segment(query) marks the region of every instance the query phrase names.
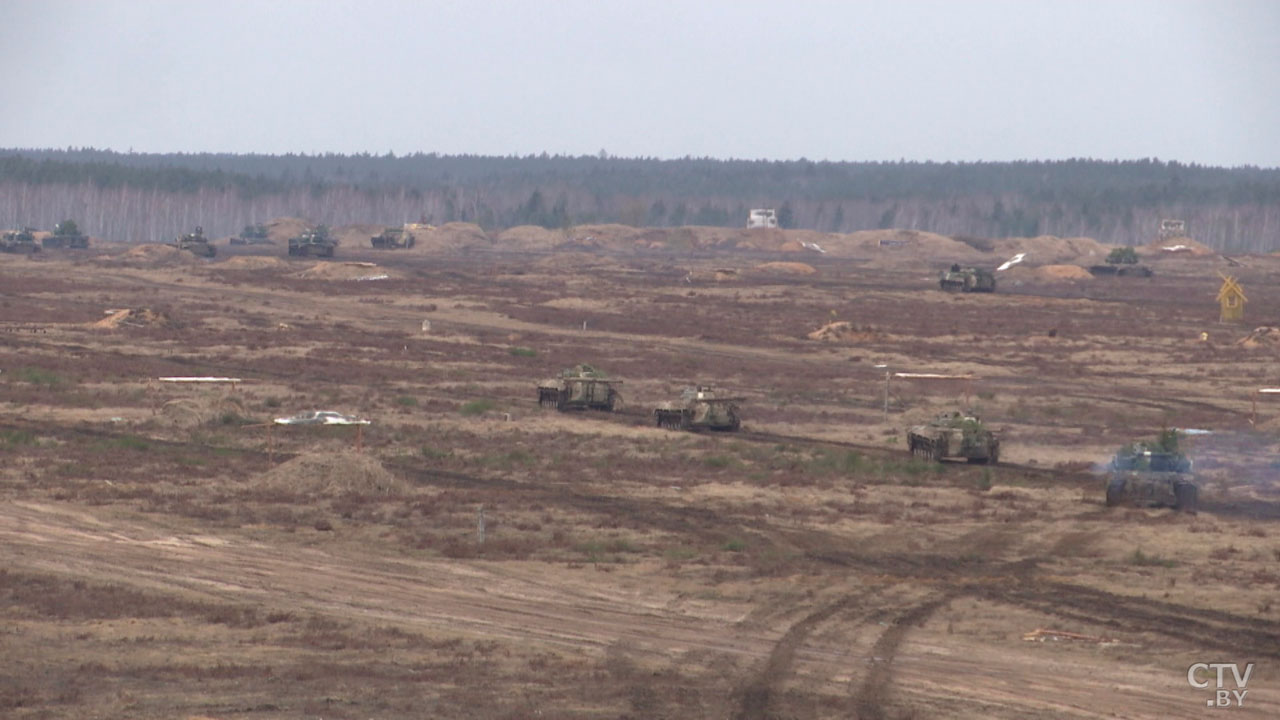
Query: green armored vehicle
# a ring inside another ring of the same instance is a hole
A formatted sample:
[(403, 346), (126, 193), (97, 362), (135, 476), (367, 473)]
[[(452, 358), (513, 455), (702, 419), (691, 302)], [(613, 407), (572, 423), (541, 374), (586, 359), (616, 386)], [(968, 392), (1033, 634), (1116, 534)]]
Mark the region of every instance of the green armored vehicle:
[(216, 249), (204, 235), (202, 227), (197, 226), (192, 233), (187, 233), (176, 238), (170, 245), (180, 250), (186, 250), (200, 257), (215, 257)]
[(958, 264), (953, 264), (949, 269), (941, 272), (939, 282), (940, 288), (945, 291), (958, 292), (994, 292), (996, 288), (996, 279), (993, 273), (989, 270), (972, 267), (962, 267)]
[(1198, 484), (1192, 469), (1192, 461), (1179, 450), (1179, 437), (1176, 430), (1166, 430), (1161, 432), (1155, 442), (1134, 442), (1120, 449), (1108, 466), (1105, 478), (1106, 506), (1131, 505), (1147, 507), (1171, 507), (1181, 511), (1194, 512), (1198, 504)]
[(262, 224), (246, 225), (239, 237), (232, 237), (229, 241), (231, 245), (255, 245), (272, 244), (269, 235), (268, 228)]
[(6, 231), (0, 238), (0, 252), (28, 254), (39, 252), (42, 248), (35, 241), (33, 228), (27, 227), (20, 231)]
[(674, 429), (691, 430), (737, 431), (741, 424), (737, 404), (742, 398), (719, 395), (711, 387), (698, 386), (683, 390), (679, 402), (663, 402), (654, 411), (657, 426)]
[(621, 401), (621, 396), (617, 391), (615, 386), (622, 385), (621, 381), (607, 379), (603, 373), (588, 365), (580, 364), (561, 372), (560, 377), (543, 381), (538, 385), (539, 404), (544, 407), (552, 406), (561, 411), (588, 409), (604, 410), (612, 412)]
[(43, 239), (42, 244), (45, 249), (85, 249), (89, 247), (89, 238), (79, 233), (77, 224), (72, 220), (65, 220), (56, 225), (51, 235)]
[(911, 455), (925, 460), (940, 461), (947, 458), (962, 459), (972, 463), (984, 463), (997, 464), (999, 457), (999, 441), (997, 435), (986, 428), (975, 415), (958, 412), (941, 414), (930, 423), (911, 427), (906, 436)]
[(1105, 259), (1105, 264), (1089, 266), (1088, 271), (1095, 276), (1119, 276), (1150, 277), (1154, 274), (1152, 270), (1146, 266), (1139, 263), (1138, 255), (1133, 247), (1117, 247), (1112, 250)]
[(415, 243), (415, 239), (411, 232), (403, 228), (389, 228), (385, 230), (379, 235), (371, 237), (371, 244), (374, 249), (403, 249), (412, 248)]
[(321, 225), (311, 230), (305, 231), (300, 235), (289, 239), (288, 244), (288, 255), (295, 256), (333, 257), (335, 248), (339, 242), (331, 235), (329, 227), (325, 225)]

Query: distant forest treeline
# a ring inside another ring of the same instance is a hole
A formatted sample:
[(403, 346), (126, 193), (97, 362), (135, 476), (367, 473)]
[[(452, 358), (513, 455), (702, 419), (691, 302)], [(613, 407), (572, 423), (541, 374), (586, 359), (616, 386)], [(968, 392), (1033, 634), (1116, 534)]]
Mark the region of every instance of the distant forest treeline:
[(1207, 167), (1154, 160), (1114, 161), (1082, 160), (985, 163), (760, 161), (693, 158), (670, 160), (600, 156), (332, 155), (141, 154), (85, 149), (48, 150), (0, 149), (0, 226), (49, 228), (60, 219), (74, 218), (87, 234), (114, 240), (157, 243), (201, 224), (213, 236), (233, 235), (245, 225), (287, 215), (329, 225), (474, 222), (491, 231), (525, 223), (552, 227), (613, 222), (636, 226), (743, 225), (749, 208), (776, 207), (784, 227), (840, 232), (880, 228), (906, 228), (956, 236), (1088, 236), (1114, 244), (1143, 244), (1154, 239), (1160, 218), (1185, 219), (1192, 238), (1228, 252), (1280, 250), (1280, 169)]

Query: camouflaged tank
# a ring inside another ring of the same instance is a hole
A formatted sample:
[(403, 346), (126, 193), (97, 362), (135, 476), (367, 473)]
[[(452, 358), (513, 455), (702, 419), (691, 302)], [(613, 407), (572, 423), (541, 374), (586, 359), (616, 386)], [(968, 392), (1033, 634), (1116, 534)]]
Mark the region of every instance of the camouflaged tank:
[(605, 410), (611, 412), (621, 403), (621, 396), (616, 389), (621, 381), (607, 379), (604, 373), (588, 365), (580, 364), (561, 372), (560, 377), (542, 381), (538, 386), (539, 404), (545, 407), (552, 406), (561, 411), (588, 409)]
[(329, 227), (325, 225), (321, 225), (313, 229), (305, 231), (300, 235), (288, 239), (288, 256), (334, 257), (334, 250), (338, 243), (337, 239), (331, 235)]
[(1117, 452), (1107, 467), (1105, 478), (1105, 497), (1107, 506), (1128, 505), (1144, 507), (1169, 507), (1188, 512), (1196, 511), (1198, 503), (1198, 484), (1192, 468), (1192, 461), (1178, 449), (1178, 433), (1173, 430), (1162, 431), (1156, 442), (1140, 442), (1127, 445)]
[(215, 257), (216, 249), (204, 235), (202, 227), (197, 226), (192, 233), (185, 234), (175, 239), (171, 245), (181, 250), (186, 250), (200, 257)]
[(412, 233), (405, 228), (388, 228), (378, 235), (371, 237), (371, 246), (375, 249), (406, 249), (414, 247), (415, 239)]
[(229, 242), (232, 245), (255, 245), (274, 244), (269, 236), (269, 230), (265, 224), (257, 224), (255, 225), (246, 225), (239, 237), (232, 237)]
[(737, 431), (741, 425), (737, 403), (743, 400), (739, 397), (729, 397), (718, 394), (713, 388), (706, 386), (699, 386), (684, 389), (678, 402), (662, 402), (654, 411), (656, 426), (684, 430), (698, 430)]
[(989, 270), (972, 267), (963, 267), (954, 263), (949, 269), (942, 272), (939, 279), (940, 288), (945, 291), (960, 292), (994, 292), (996, 288), (996, 279), (993, 273)]
[(89, 237), (80, 234), (76, 223), (72, 220), (65, 220), (54, 227), (52, 234), (42, 239), (42, 246), (46, 249), (85, 249), (89, 247)]
[(23, 254), (31, 254), (39, 252), (42, 248), (35, 242), (34, 229), (29, 227), (19, 231), (8, 231), (0, 235), (0, 252)]
[(911, 427), (906, 436), (911, 455), (925, 460), (940, 461), (944, 459), (963, 459), (973, 463), (997, 463), (999, 458), (999, 440), (995, 434), (984, 427), (979, 418), (974, 415), (958, 412), (942, 413), (930, 423)]

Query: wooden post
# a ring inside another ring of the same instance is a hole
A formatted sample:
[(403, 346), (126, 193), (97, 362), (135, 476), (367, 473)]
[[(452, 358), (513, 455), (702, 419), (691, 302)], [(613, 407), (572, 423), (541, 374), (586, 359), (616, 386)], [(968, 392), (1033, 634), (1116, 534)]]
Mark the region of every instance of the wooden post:
[(885, 379), (884, 401), (883, 406), (884, 416), (887, 421), (889, 412), (890, 382), (891, 378), (891, 372), (886, 368)]
[(484, 506), (480, 505), (478, 508), (477, 519), (477, 539), (478, 545), (482, 546), (485, 541), (485, 527)]
[(356, 447), (356, 451), (358, 454), (362, 452), (363, 438), (363, 424), (357, 424)]

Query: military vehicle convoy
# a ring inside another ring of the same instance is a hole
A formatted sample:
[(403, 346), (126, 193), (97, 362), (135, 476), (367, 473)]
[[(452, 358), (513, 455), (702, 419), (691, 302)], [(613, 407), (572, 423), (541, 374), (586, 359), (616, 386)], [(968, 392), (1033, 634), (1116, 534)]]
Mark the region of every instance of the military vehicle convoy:
[(85, 249), (89, 247), (89, 238), (79, 233), (77, 224), (72, 220), (64, 220), (55, 226), (51, 235), (43, 239), (42, 246), (46, 249)]
[(1152, 442), (1136, 442), (1125, 446), (1114, 456), (1105, 473), (1106, 506), (1129, 505), (1145, 507), (1171, 507), (1181, 511), (1191, 512), (1196, 510), (1198, 503), (1198, 484), (1192, 469), (1192, 461), (1179, 450), (1179, 437), (1176, 430), (1165, 430)]
[(621, 381), (607, 379), (603, 373), (589, 365), (581, 364), (560, 372), (560, 377), (542, 381), (538, 387), (539, 404), (544, 407), (552, 406), (561, 411), (592, 409), (613, 412), (622, 399), (615, 386), (622, 385)]
[(186, 250), (200, 257), (215, 257), (216, 249), (204, 235), (202, 227), (196, 226), (194, 231), (177, 237), (170, 245), (180, 250)]
[(996, 288), (996, 278), (990, 270), (972, 267), (962, 267), (958, 264), (953, 264), (948, 270), (944, 270), (940, 275), (939, 282), (940, 288), (945, 291), (956, 292), (994, 292)]
[(334, 250), (338, 243), (337, 239), (333, 237), (327, 225), (320, 225), (313, 229), (304, 231), (301, 235), (290, 238), (288, 242), (288, 256), (334, 257)]
[(907, 434), (908, 447), (913, 456), (924, 460), (939, 461), (946, 459), (964, 459), (971, 463), (982, 463), (997, 464), (999, 459), (999, 440), (995, 433), (987, 429), (976, 415), (956, 411), (941, 414), (928, 424), (911, 427)]
[(665, 428), (685, 430), (698, 430), (737, 431), (741, 426), (738, 404), (743, 398), (723, 396), (717, 393), (713, 388), (706, 386), (697, 386), (684, 389), (679, 400), (674, 402), (663, 402), (654, 411), (656, 426)]
[(0, 235), (0, 252), (20, 254), (32, 254), (40, 251), (41, 247), (35, 241), (33, 228), (27, 227), (20, 231), (8, 231)]
[(407, 228), (402, 227), (400, 228), (389, 228), (385, 230), (379, 235), (371, 237), (371, 244), (374, 249), (405, 249), (412, 248), (415, 243), (415, 239), (413, 235)]
[(267, 226), (262, 224), (246, 225), (238, 237), (232, 237), (229, 241), (231, 245), (255, 245), (274, 244), (270, 238)]

